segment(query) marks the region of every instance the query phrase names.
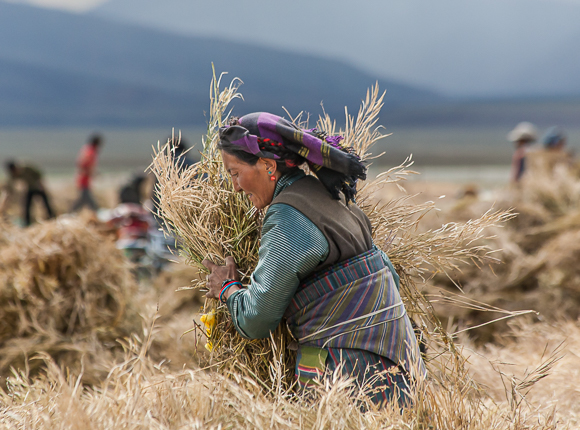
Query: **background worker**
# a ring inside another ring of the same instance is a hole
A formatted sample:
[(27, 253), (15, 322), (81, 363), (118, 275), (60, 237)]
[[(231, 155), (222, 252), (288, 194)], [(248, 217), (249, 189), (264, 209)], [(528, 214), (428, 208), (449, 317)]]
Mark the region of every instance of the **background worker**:
[(98, 159), (98, 155), (100, 148), (102, 145), (102, 137), (98, 134), (94, 134), (89, 139), (88, 143), (83, 146), (77, 159), (77, 183), (80, 193), (79, 197), (73, 205), (71, 211), (75, 212), (81, 209), (82, 207), (87, 206), (94, 211), (98, 210), (98, 206), (91, 192), (91, 184)]
[(573, 167), (573, 155), (565, 149), (567, 139), (564, 130), (557, 126), (549, 128), (543, 138), (544, 152), (544, 162), (546, 170), (550, 173), (554, 173), (555, 169), (565, 168), (567, 169)]
[(537, 129), (531, 122), (521, 122), (509, 133), (507, 137), (509, 141), (513, 142), (515, 146), (515, 150), (512, 158), (511, 171), (511, 179), (512, 183), (518, 183), (521, 179), (526, 168), (526, 154), (530, 145), (537, 140)]
[(566, 144), (566, 135), (563, 129), (557, 126), (554, 126), (548, 129), (543, 139), (543, 143), (546, 150), (552, 151), (554, 152), (563, 151)]
[(141, 205), (143, 196), (143, 191), (142, 189), (147, 179), (145, 175), (141, 174), (136, 174), (131, 177), (128, 183), (121, 187), (119, 191), (119, 199), (121, 204), (127, 203), (131, 203)]
[(24, 225), (28, 227), (31, 223), (31, 210), (33, 198), (38, 195), (42, 200), (46, 210), (47, 218), (53, 218), (54, 214), (42, 180), (42, 173), (36, 167), (29, 165), (21, 165), (11, 160), (6, 162), (6, 168), (8, 175), (8, 180), (5, 186), (8, 196), (12, 195), (14, 191), (14, 186), (15, 182), (20, 181), (26, 185), (26, 194), (24, 202)]
[[(190, 144), (180, 135), (178, 136), (170, 135), (166, 138), (166, 142), (170, 144), (173, 149), (174, 153), (173, 159), (176, 164), (176, 167), (180, 170), (184, 170), (192, 166), (195, 162), (190, 156), (189, 149), (190, 151)], [(161, 219), (158, 215), (159, 209), (159, 197), (155, 191), (157, 182), (156, 177), (151, 187), (151, 201), (152, 207), (151, 211), (160, 228), (163, 228), (163, 223)]]
[(568, 170), (574, 167), (573, 158), (572, 154), (565, 149), (566, 141), (566, 136), (563, 130), (558, 127), (551, 127), (547, 131), (542, 140), (543, 145), (527, 152), (526, 157), (526, 168), (534, 177), (545, 176), (551, 177), (558, 171)]

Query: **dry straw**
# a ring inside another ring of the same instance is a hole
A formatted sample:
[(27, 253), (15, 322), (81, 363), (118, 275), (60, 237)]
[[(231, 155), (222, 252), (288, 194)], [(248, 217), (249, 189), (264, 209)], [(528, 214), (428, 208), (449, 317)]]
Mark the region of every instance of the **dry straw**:
[(81, 218), (61, 218), (24, 229), (2, 225), (0, 259), (0, 375), (6, 376), (12, 366), (35, 373), (43, 361), (31, 360), (40, 353), (49, 356), (53, 361), (77, 374), (83, 369), (83, 383), (97, 383), (108, 373), (107, 360), (115, 349), (120, 350), (116, 340), (140, 328), (140, 320), (132, 310), (130, 301), (136, 288), (129, 266), (115, 246), (114, 241), (103, 236), (96, 227)]
[[(296, 395), (287, 380), (293, 358), (285, 351), (286, 333), (279, 329), (269, 341), (247, 342), (236, 334), (223, 307), (217, 307), (219, 324), (212, 334), (214, 346), (213, 364), (220, 364), (221, 373), (202, 368), (171, 371), (167, 365), (151, 361), (150, 352), (155, 337), (154, 320), (146, 322), (143, 335), (132, 334), (121, 341), (125, 356), (116, 361), (103, 348), (114, 345), (112, 340), (129, 332), (134, 325), (128, 310), (135, 288), (128, 269), (110, 241), (105, 240), (96, 228), (79, 219), (64, 219), (22, 230), (7, 228), (0, 230), (0, 275), (2, 279), (2, 345), (12, 344), (31, 348), (19, 351), (19, 358), (36, 353), (31, 366), (42, 363), (46, 371), (32, 377), (25, 367), (14, 371), (0, 391), (0, 428), (38, 429), (182, 429), (253, 429), (257, 428), (290, 429), (486, 429), (536, 430), (577, 427), (580, 410), (574, 394), (577, 383), (570, 375), (580, 366), (577, 354), (569, 354), (561, 360), (537, 347), (555, 339), (559, 345), (566, 338), (570, 345), (562, 347), (573, 352), (580, 347), (580, 329), (575, 324), (521, 326), (514, 341), (508, 339), (502, 350), (489, 346), (499, 357), (492, 370), (481, 349), (474, 347), (470, 361), (477, 365), (469, 372), (466, 358), (432, 314), (431, 305), (417, 289), (423, 279), (473, 260), (479, 264), (494, 261), (485, 245), (485, 227), (504, 221), (510, 214), (491, 212), (474, 221), (420, 233), (421, 217), (434, 208), (431, 202), (415, 205), (409, 197), (379, 205), (372, 200), (373, 191), (384, 186), (398, 185), (410, 171), (407, 162), (362, 186), (359, 202), (373, 223), (375, 242), (390, 254), (400, 274), (407, 307), (429, 340), (428, 364), (433, 377), (411, 393), (415, 407), (399, 410), (395, 403), (378, 410), (355, 385), (334, 375), (316, 388), (317, 398), (308, 400)], [(152, 167), (159, 179), (161, 210), (169, 229), (176, 234), (189, 263), (198, 267), (207, 255), (219, 262), (232, 253), (241, 264), (245, 281), (256, 263), (261, 215), (253, 212), (247, 199), (232, 190), (215, 147), (216, 128), (225, 121), (227, 104), (236, 96), (238, 80), (221, 92), (217, 79), (212, 84), (212, 114), (202, 161), (190, 169), (178, 169), (170, 145), (159, 149)], [(362, 112), (341, 132), (365, 154), (379, 136), (373, 128), (382, 100), (375, 87), (364, 101)], [(63, 356), (85, 367), (68, 372), (62, 370)], [(109, 373), (100, 382), (94, 375), (94, 362)], [(490, 386), (485, 393), (479, 391), (473, 375)], [(466, 307), (485, 308), (480, 302), (464, 300)], [(327, 116), (317, 124), (322, 129), (333, 124)], [(205, 310), (216, 309), (216, 301), (207, 301)], [(554, 392), (561, 408), (554, 412)], [(3, 348), (0, 357), (10, 357), (10, 351)], [(536, 384), (540, 389), (530, 395), (529, 388)], [(515, 367), (520, 376), (507, 375)], [(528, 399), (544, 406), (536, 409)], [(557, 379), (544, 378), (553, 371)], [(82, 386), (88, 376), (92, 386)], [(89, 350), (88, 344), (101, 348)]]
[[(275, 396), (267, 396), (252, 377), (237, 374), (223, 375), (197, 368), (170, 373), (165, 366), (152, 362), (147, 353), (152, 341), (150, 324), (141, 337), (134, 336), (124, 341), (125, 357), (120, 363), (111, 363), (110, 375), (99, 385), (83, 388), (78, 377), (66, 374), (46, 355), (47, 373), (33, 380), (22, 373), (14, 374), (8, 382), (8, 390), (0, 392), (0, 429), (24, 428), (32, 430), (71, 429), (189, 429), (371, 429), (546, 430), (560, 428), (577, 428), (580, 409), (574, 395), (576, 384), (569, 376), (580, 364), (577, 354), (569, 354), (565, 360), (555, 364), (551, 358), (542, 358), (537, 346), (551, 339), (571, 339), (570, 352), (580, 347), (580, 330), (574, 323), (555, 327), (544, 324), (540, 330), (533, 330), (528, 326), (521, 327), (521, 338), (526, 341), (505, 345), (498, 358), (518, 365), (494, 364), (502, 374), (507, 369), (521, 373), (520, 377), (509, 377), (504, 386), (509, 398), (502, 400), (504, 388), (498, 374), (482, 356), (474, 355), (479, 378), (489, 383), (491, 397), (481, 400), (455, 384), (443, 389), (429, 383), (415, 396), (415, 407), (400, 411), (395, 404), (379, 410), (369, 405), (369, 410), (363, 413), (355, 400), (365, 403), (365, 396), (345, 380), (336, 379), (317, 388), (319, 400), (306, 402), (296, 398), (284, 388), (280, 366), (273, 364), (271, 385)], [(531, 381), (540, 385), (534, 400), (544, 406), (536, 408), (521, 400)], [(540, 379), (546, 372), (545, 362), (555, 366), (555, 380)], [(560, 403), (557, 413), (552, 409), (554, 391)]]
[[(506, 228), (498, 231), (497, 244), (503, 250), (497, 254), (503, 260), (501, 265), (481, 270), (469, 268), (461, 273), (453, 273), (452, 277), (471, 299), (489, 304), (483, 309), (465, 306), (460, 307), (450, 302), (448, 292), (445, 298), (438, 298), (438, 311), (461, 325), (478, 326), (492, 319), (504, 318), (502, 307), (513, 313), (526, 309), (534, 309), (542, 320), (556, 320), (560, 318), (569, 318), (576, 320), (580, 315), (580, 267), (577, 262), (580, 255), (580, 181), (572, 160), (564, 153), (554, 153), (547, 151), (536, 151), (531, 158), (528, 168), (521, 183), (510, 190), (504, 191), (502, 206), (513, 207), (518, 216), (506, 224)], [(471, 333), (482, 343), (492, 341), (507, 328), (506, 323), (486, 325)], [(435, 285), (453, 287), (445, 276), (435, 279)]]
[[(223, 75), (212, 81), (210, 93), (211, 104), (207, 136), (204, 141), (201, 161), (190, 168), (181, 168), (170, 143), (158, 147), (150, 168), (159, 181), (156, 190), (160, 200), (159, 215), (165, 222), (167, 230), (178, 238), (181, 250), (188, 262), (205, 271), (200, 263), (205, 257), (222, 264), (226, 255), (234, 256), (246, 283), (257, 262), (261, 219), (261, 214), (255, 211), (247, 198), (233, 190), (217, 149), (219, 127), (228, 121), (227, 107), (235, 99), (242, 96), (237, 92), (241, 81), (235, 78), (224, 90), (220, 86)], [(427, 360), (433, 375), (444, 375), (456, 370), (463, 362), (453, 343), (433, 313), (431, 305), (417, 288), (417, 283), (437, 272), (444, 272), (456, 268), (462, 263), (487, 263), (496, 261), (485, 243), (487, 228), (502, 223), (513, 215), (508, 212), (490, 211), (478, 219), (461, 224), (451, 223), (438, 229), (419, 233), (418, 227), (423, 216), (434, 208), (433, 202), (415, 204), (410, 196), (385, 203), (378, 203), (372, 198), (375, 192), (388, 185), (402, 187), (401, 182), (412, 172), (409, 168), (412, 164), (410, 159), (361, 186), (357, 200), (372, 222), (374, 242), (388, 253), (401, 276), (405, 303), (409, 314), (417, 324), (422, 336), (428, 338), (430, 348)], [(291, 385), (295, 357), (285, 348), (291, 338), (283, 323), (269, 339), (248, 341), (242, 338), (233, 327), (226, 307), (215, 300), (207, 300), (203, 312), (217, 311), (217, 325), (211, 333), (212, 361), (225, 371), (236, 370), (250, 376), (269, 392), (273, 390), (271, 379), (272, 363), (282, 362), (285, 388)], [(346, 113), (346, 126), (340, 130), (328, 115), (321, 116), (315, 126), (330, 135), (344, 135), (344, 144), (352, 147), (363, 160), (371, 160), (370, 148), (383, 136), (376, 126), (384, 97), (376, 86), (369, 90), (356, 117)], [(203, 288), (204, 281), (194, 282), (193, 288)], [(440, 357), (450, 352), (452, 361)], [(300, 115), (294, 121), (300, 123)]]

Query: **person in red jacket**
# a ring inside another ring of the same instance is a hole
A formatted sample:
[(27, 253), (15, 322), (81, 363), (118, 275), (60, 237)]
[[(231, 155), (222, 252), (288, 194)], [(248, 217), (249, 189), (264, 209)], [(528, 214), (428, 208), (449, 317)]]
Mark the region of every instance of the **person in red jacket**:
[(72, 210), (73, 212), (81, 209), (82, 207), (87, 206), (91, 209), (96, 211), (98, 206), (92, 195), (91, 188), (91, 183), (95, 170), (98, 158), (98, 154), (103, 140), (101, 136), (96, 133), (89, 138), (87, 145), (86, 143), (81, 150), (77, 159), (77, 185), (80, 191), (80, 195), (73, 205)]

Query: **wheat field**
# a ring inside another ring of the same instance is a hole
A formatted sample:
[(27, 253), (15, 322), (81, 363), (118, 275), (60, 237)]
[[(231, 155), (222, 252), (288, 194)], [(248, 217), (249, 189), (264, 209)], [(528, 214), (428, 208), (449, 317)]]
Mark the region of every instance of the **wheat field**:
[[(292, 381), (292, 356), (286, 352), (283, 329), (264, 342), (242, 342), (227, 324), (228, 313), (203, 297), (204, 274), (199, 263), (206, 254), (221, 259), (227, 252), (237, 255), (246, 276), (256, 261), (260, 215), (252, 212), (243, 198), (232, 194), (220, 171), (219, 153), (214, 150), (216, 128), (226, 119), (228, 102), (238, 93), (236, 84), (221, 88), (219, 77), (211, 84), (212, 115), (198, 167), (183, 171), (173, 170), (171, 145), (158, 144), (150, 170), (158, 179), (162, 216), (179, 241), (181, 254), (159, 274), (148, 280), (136, 280), (130, 262), (115, 247), (113, 234), (93, 214), (63, 215), (24, 230), (11, 222), (9, 215), (0, 226), (0, 428), (13, 429), (434, 429), (575, 429), (580, 425), (580, 338), (577, 256), (580, 213), (577, 198), (580, 180), (572, 167), (529, 177), (517, 191), (504, 186), (484, 192), (468, 192), (462, 186), (406, 180), (415, 173), (410, 158), (362, 184), (360, 203), (373, 223), (375, 242), (384, 247), (401, 275), (406, 305), (426, 339), (429, 376), (410, 387), (413, 406), (401, 410), (394, 402), (378, 409), (348, 380), (329, 374), (308, 397), (296, 391)], [(383, 96), (375, 87), (369, 91), (358, 115), (348, 117), (341, 132), (361, 156), (373, 161), (372, 144), (382, 137), (376, 130), (376, 118)], [(212, 310), (219, 312), (218, 323), (209, 334), (200, 318)], [(340, 130), (334, 121), (322, 115), (317, 125), (331, 134)], [(203, 346), (212, 342), (211, 352)]]

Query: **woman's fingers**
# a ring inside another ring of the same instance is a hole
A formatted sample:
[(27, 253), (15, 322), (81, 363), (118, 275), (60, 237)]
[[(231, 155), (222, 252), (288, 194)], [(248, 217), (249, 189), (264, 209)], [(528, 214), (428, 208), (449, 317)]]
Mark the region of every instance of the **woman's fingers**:
[(211, 261), (207, 259), (205, 259), (202, 261), (202, 265), (205, 266), (211, 273), (217, 267), (219, 267)]
[(229, 279), (239, 280), (239, 277), (235, 260), (232, 256), (225, 257), (225, 266), (221, 266), (213, 263), (213, 262), (205, 258), (202, 262), (202, 265), (206, 267), (210, 271), (210, 275), (207, 275), (206, 282), (210, 283), (209, 282), (221, 285), (224, 280)]
[(225, 258), (226, 275), (229, 279), (233, 279), (237, 281), (239, 280), (239, 275), (234, 257), (230, 256), (229, 256)]
[(227, 256), (225, 259), (225, 264), (228, 268), (232, 266), (236, 267), (236, 265), (234, 257), (230, 256)]

